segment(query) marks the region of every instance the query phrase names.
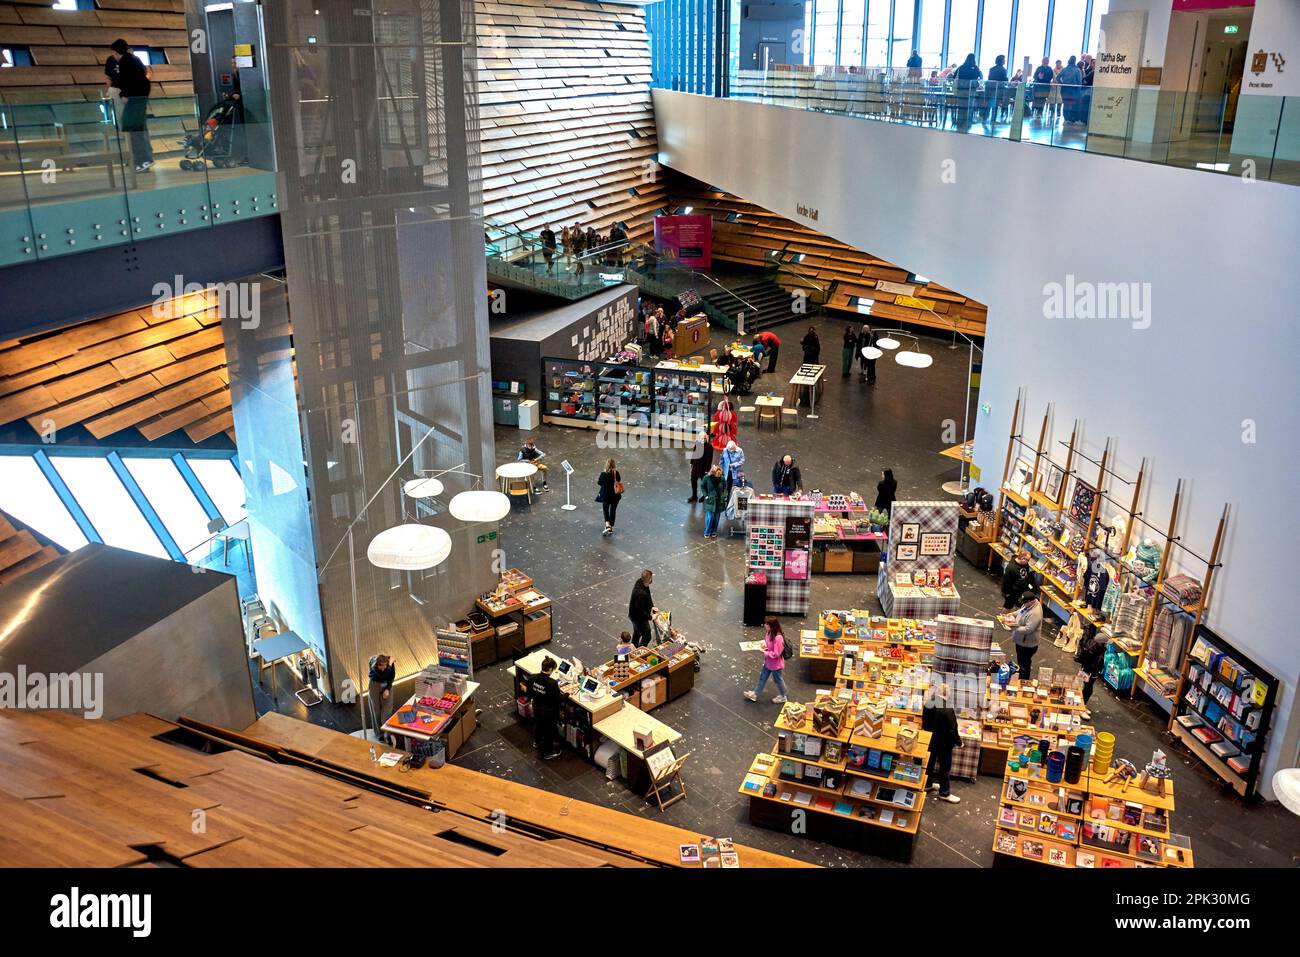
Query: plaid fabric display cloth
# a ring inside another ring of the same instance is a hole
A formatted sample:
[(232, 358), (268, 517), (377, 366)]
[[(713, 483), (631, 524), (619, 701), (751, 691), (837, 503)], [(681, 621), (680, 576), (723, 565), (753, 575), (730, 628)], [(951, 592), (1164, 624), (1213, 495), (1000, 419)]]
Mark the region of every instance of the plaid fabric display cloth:
[(991, 650), (994, 639), (994, 623), (990, 620), (941, 614), (936, 616), (935, 641), (935, 670), (947, 673), (978, 674), (985, 670), (991, 658)]
[[(807, 615), (810, 606), (811, 575), (801, 580), (785, 580), (782, 568), (765, 568), (767, 583), (767, 598), (766, 613), (773, 614)], [(811, 525), (815, 505), (810, 501), (794, 501), (787, 499), (766, 499), (755, 497), (750, 500), (748, 511), (751, 531), (758, 527), (784, 527), (787, 517), (806, 517)]]
[(918, 595), (912, 596), (896, 594), (894, 584), (890, 583), (880, 597), (882, 608), (887, 617), (894, 618), (932, 619), (940, 615), (950, 615), (960, 609), (960, 597), (958, 593), (948, 597)]
[[(957, 501), (895, 501), (891, 509), (888, 534), (889, 562), (893, 571), (908, 571), (937, 569), (943, 567), (953, 567), (958, 541), (958, 530), (960, 515)], [(943, 554), (927, 555), (922, 553), (927, 537), (934, 543), (940, 535), (947, 535), (947, 549)], [(904, 545), (914, 546), (917, 554), (914, 560), (899, 560), (898, 549)], [(904, 533), (904, 526), (916, 526), (915, 533), (908, 541)]]
[(977, 778), (980, 761), (981, 749), (980, 743), (966, 738), (962, 747), (953, 749), (950, 776), (965, 780), (973, 780)]

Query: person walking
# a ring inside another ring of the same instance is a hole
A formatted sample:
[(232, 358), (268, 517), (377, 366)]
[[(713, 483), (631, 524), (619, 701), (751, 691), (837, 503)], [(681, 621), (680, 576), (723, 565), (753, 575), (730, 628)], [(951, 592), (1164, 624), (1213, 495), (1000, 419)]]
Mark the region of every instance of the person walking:
[(744, 697), (751, 701), (757, 701), (758, 695), (762, 693), (770, 676), (774, 681), (779, 693), (772, 699), (773, 703), (782, 704), (787, 701), (787, 690), (783, 676), (787, 651), (786, 640), (780, 623), (775, 617), (767, 617), (762, 645), (764, 659), (755, 688), (751, 691), (744, 691)]
[(151, 89), (150, 71), (133, 52), (131, 47), (124, 39), (118, 38), (111, 45), (111, 50), (118, 56), (117, 67), (117, 84), (123, 104), (121, 129), (129, 134), (131, 149), (137, 173), (149, 172), (154, 163), (147, 122), (148, 105)]
[(774, 466), (772, 472), (772, 479), (774, 494), (792, 496), (798, 494), (802, 489), (801, 471), (795, 463), (792, 455), (786, 454)]
[(1085, 625), (1088, 632), (1080, 642), (1076, 658), (1085, 677), (1082, 695), (1085, 708), (1082, 714), (1083, 720), (1091, 720), (1091, 714), (1087, 706), (1093, 691), (1096, 679), (1103, 670), (1106, 646), (1109, 640), (1091, 625)]
[(616, 468), (614, 459), (610, 458), (607, 462), (606, 467), (598, 477), (598, 493), (596, 499), (602, 506), (605, 528), (602, 534), (606, 536), (612, 535), (615, 527), (617, 509), (624, 491), (624, 487), (620, 473)]
[(860, 374), (861, 380), (873, 385), (876, 378), (876, 359), (868, 357), (863, 351), (868, 348), (875, 348), (876, 338), (869, 325), (864, 324), (857, 340), (857, 347), (860, 364)]
[(1019, 673), (1023, 679), (1028, 680), (1031, 676), (1032, 660), (1038, 648), (1041, 633), (1042, 613), (1037, 586), (1035, 585), (1026, 589), (1020, 598), (1018, 610), (1007, 614), (1001, 620), (1010, 630), (1016, 653)]
[(842, 378), (848, 378), (851, 374), (858, 348), (858, 334), (852, 325), (847, 325), (844, 330), (842, 348)]
[(553, 270), (553, 263), (557, 246), (556, 234), (548, 223), (540, 233), (542, 252), (546, 265), (546, 270), (549, 275)]
[(951, 793), (951, 782), (950, 775), (954, 748), (963, 746), (958, 731), (956, 711), (947, 705), (946, 693), (940, 690), (933, 705), (927, 704), (922, 711), (922, 730), (930, 732), (931, 736), (927, 773), (932, 777), (928, 790), (938, 792), (938, 799), (951, 803), (959, 803), (961, 798)]
[(713, 465), (702, 481), (701, 496), (705, 511), (705, 521), (704, 538), (716, 540), (721, 517), (726, 508), (729, 489), (719, 466)]
[(691, 496), (686, 500), (688, 504), (692, 504), (700, 500), (699, 493), (699, 482), (707, 476), (714, 463), (715, 450), (704, 431), (700, 431), (690, 454), (690, 470)]
[(656, 609), (653, 600), (650, 589), (653, 579), (652, 570), (645, 569), (634, 584), (630, 598), (628, 616), (633, 626), (632, 637), (633, 643), (639, 647), (649, 645), (651, 638), (651, 620)]
[(881, 480), (877, 485), (877, 494), (874, 505), (875, 509), (884, 510), (887, 514), (891, 513), (892, 505), (897, 497), (897, 482), (894, 477), (892, 469), (886, 468), (881, 471)]
[(1022, 549), (1014, 557), (1012, 561), (1006, 563), (1001, 584), (1001, 591), (1004, 601), (1003, 608), (1008, 611), (1017, 607), (1021, 597), (1029, 586), (1039, 584), (1038, 573), (1029, 565), (1029, 553)]

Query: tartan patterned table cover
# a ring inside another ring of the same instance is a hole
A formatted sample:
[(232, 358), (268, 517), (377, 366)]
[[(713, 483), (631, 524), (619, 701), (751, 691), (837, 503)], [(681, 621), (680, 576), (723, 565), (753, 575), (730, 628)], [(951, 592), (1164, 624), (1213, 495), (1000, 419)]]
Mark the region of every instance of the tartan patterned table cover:
[[(937, 569), (944, 566), (953, 567), (958, 543), (959, 509), (956, 501), (895, 501), (891, 507), (888, 540), (889, 549), (888, 560), (893, 572)], [(903, 524), (915, 524), (920, 527), (916, 544), (918, 548), (918, 558), (914, 561), (898, 562), (897, 550), (901, 542)], [(949, 551), (945, 556), (924, 556), (919, 554), (920, 538), (928, 534), (947, 534), (949, 538)]]
[[(884, 614), (891, 618), (903, 618), (930, 619), (940, 615), (951, 615), (958, 611), (961, 603), (960, 594), (954, 586), (954, 596), (946, 597), (928, 596), (896, 597), (892, 582), (884, 581), (878, 589), (878, 595)], [(885, 575), (882, 568), (881, 576)]]
[[(782, 569), (764, 569), (767, 579), (767, 596), (766, 613), (773, 614), (807, 615), (810, 605), (811, 573), (803, 580), (785, 581)], [(784, 527), (786, 518), (794, 516), (806, 517), (811, 525), (815, 504), (811, 501), (797, 501), (786, 498), (760, 498), (756, 496), (750, 499), (748, 508), (750, 528), (777, 525)], [(748, 566), (748, 544), (746, 558)]]
[(994, 624), (992, 620), (963, 617), (946, 614), (936, 615), (935, 642), (935, 670), (947, 673), (977, 674), (985, 672), (991, 658), (991, 650), (994, 643)]

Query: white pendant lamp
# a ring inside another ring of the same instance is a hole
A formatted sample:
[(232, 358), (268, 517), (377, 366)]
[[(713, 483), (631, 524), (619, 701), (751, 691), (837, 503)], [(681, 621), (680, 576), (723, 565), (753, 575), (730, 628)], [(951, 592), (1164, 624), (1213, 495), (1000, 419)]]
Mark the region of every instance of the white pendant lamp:
[(460, 521), (471, 523), (492, 523), (501, 521), (510, 512), (511, 506), (509, 498), (501, 492), (482, 490), (460, 492), (450, 500), (449, 509), (453, 517)]
[(403, 485), (403, 492), (408, 497), (417, 499), (432, 498), (442, 494), (444, 490), (444, 485), (440, 480), (432, 478), (408, 480)]
[(876, 346), (882, 349), (891, 350), (898, 349), (900, 345), (899, 341), (891, 337), (885, 336), (876, 339)]
[(1272, 779), (1272, 788), (1275, 796), (1282, 805), (1294, 814), (1300, 815), (1300, 769), (1294, 768), (1279, 770)]
[(897, 354), (895, 360), (898, 364), (913, 368), (922, 369), (927, 368), (932, 365), (933, 360), (932, 356), (916, 351), (904, 351)]
[(870, 346), (862, 348), (861, 353), (863, 357), (869, 360), (875, 360), (881, 358), (884, 354), (881, 349)]
[(382, 531), (372, 540), (367, 549), (368, 560), (376, 567), (408, 571), (429, 569), (443, 563), (451, 553), (452, 543), (450, 535), (441, 528), (409, 523), (396, 526)]

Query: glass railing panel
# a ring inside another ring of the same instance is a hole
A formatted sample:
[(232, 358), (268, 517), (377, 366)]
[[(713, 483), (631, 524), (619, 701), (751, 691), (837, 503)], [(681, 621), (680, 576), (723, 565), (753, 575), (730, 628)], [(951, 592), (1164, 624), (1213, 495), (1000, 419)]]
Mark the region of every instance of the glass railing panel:
[(0, 267), (17, 263), (30, 261), (36, 258), (35, 239), (26, 192), (25, 173), (22, 163), (17, 130), (10, 107), (0, 103)]
[[(132, 239), (141, 240), (216, 224), (208, 183), (209, 160), (198, 162), (190, 160), (204, 137), (212, 131), (204, 129), (193, 97), (152, 96), (127, 100), (119, 120), (124, 161), (128, 163), (127, 194)], [(228, 142), (233, 123), (217, 128), (222, 140)]]

